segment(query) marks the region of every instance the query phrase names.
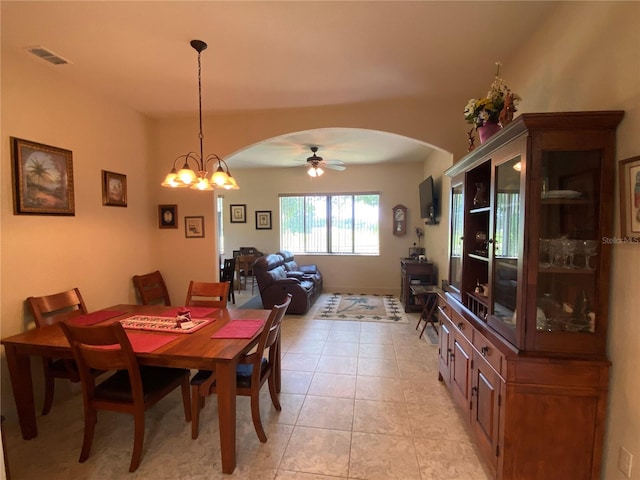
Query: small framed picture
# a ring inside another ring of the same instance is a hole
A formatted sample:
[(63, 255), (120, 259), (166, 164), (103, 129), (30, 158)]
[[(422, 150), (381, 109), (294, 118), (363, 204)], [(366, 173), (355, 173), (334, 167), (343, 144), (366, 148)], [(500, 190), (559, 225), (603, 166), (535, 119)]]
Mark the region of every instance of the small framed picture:
[(126, 175), (103, 170), (102, 173), (102, 185), (103, 205), (110, 206), (127, 207), (127, 192)]
[(158, 205), (158, 210), (159, 228), (174, 229), (178, 229), (178, 222), (177, 205), (173, 204), (174, 205)]
[(628, 159), (622, 160), (619, 164), (620, 205), (621, 233), (621, 237), (634, 238), (640, 238), (640, 156), (636, 156)]
[(237, 204), (235, 205), (231, 204), (230, 207), (230, 223), (246, 223), (246, 205), (242, 204), (243, 205)]
[(256, 211), (255, 214), (256, 229), (259, 230), (263, 229), (268, 230), (272, 229), (271, 211)]
[(72, 151), (12, 137), (10, 137), (12, 148), (12, 155), (14, 214), (19, 215), (27, 214), (38, 215), (62, 215), (75, 216), (74, 195), (74, 186), (72, 160)]
[(205, 238), (204, 229), (204, 216), (185, 216), (185, 238)]

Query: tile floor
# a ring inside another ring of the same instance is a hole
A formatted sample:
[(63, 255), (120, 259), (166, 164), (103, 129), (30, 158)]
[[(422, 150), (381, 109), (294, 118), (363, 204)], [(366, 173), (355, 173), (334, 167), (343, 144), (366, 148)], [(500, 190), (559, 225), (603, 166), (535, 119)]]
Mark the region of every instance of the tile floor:
[[(22, 441), (17, 424), (8, 421), (5, 426), (6, 446), (12, 479), (154, 479), (216, 479), (325, 480), (348, 479), (375, 480), (484, 480), (490, 478), (445, 388), (437, 379), (437, 348), (415, 330), (416, 314), (410, 315), (408, 324), (312, 320), (317, 303), (308, 315), (287, 316), (283, 325), (282, 412), (275, 412), (265, 387), (261, 401), (263, 423), (269, 439), (264, 445), (259, 442), (252, 425), (248, 398), (238, 398), (237, 441), (237, 467), (233, 475), (221, 474), (216, 402), (211, 398), (201, 413), (201, 432), (197, 441), (190, 438), (190, 425), (184, 421), (179, 390), (148, 411), (144, 453), (141, 465), (135, 473), (128, 473), (133, 434), (130, 417), (100, 412), (91, 456), (83, 465), (77, 462), (82, 440), (82, 401), (79, 393), (65, 400), (56, 400), (49, 416), (38, 418), (39, 436), (31, 441)], [(235, 300), (241, 305), (247, 297), (245, 293)]]

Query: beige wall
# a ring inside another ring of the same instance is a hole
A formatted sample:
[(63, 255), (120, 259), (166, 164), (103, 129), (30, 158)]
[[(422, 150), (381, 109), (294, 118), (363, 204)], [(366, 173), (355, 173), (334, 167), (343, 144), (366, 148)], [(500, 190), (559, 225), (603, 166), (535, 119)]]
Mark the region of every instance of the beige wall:
[[(3, 51), (2, 58), (1, 211), (2, 290), (0, 295), (1, 333), (3, 337), (25, 330), (30, 319), (25, 314), (25, 298), (31, 295), (42, 295), (76, 287), (80, 288), (88, 308), (93, 310), (135, 300), (131, 279), (132, 273), (148, 271), (156, 257), (151, 239), (154, 226), (155, 204), (151, 200), (148, 185), (148, 135), (144, 119), (141, 115), (70, 85), (59, 82), (55, 70)], [(49, 216), (13, 215), (11, 181), (10, 136), (16, 137), (71, 150), (73, 154), (73, 168), (75, 187), (75, 216)], [(102, 206), (101, 174), (102, 169), (127, 175), (128, 193), (128, 208)], [(2, 380), (2, 413), (6, 414), (15, 408), (3, 361)], [(36, 384), (41, 387), (39, 376), (41, 368), (36, 368)], [(61, 381), (57, 387), (62, 394), (67, 386)]]
[[(640, 154), (640, 14), (640, 3), (589, 2), (583, 3), (573, 2), (558, 10), (545, 28), (541, 28), (524, 49), (506, 65), (505, 76), (510, 86), (523, 97), (522, 111), (625, 110), (625, 116), (618, 129), (617, 156), (619, 160)], [(608, 354), (612, 364), (603, 478), (607, 480), (621, 480), (628, 478), (617, 469), (619, 447), (623, 446), (634, 455), (633, 479), (640, 475), (640, 354), (640, 322), (637, 317), (640, 310), (640, 245), (620, 244), (613, 247), (613, 274), (609, 298), (610, 308)], [(620, 236), (618, 206), (616, 202), (616, 236)]]

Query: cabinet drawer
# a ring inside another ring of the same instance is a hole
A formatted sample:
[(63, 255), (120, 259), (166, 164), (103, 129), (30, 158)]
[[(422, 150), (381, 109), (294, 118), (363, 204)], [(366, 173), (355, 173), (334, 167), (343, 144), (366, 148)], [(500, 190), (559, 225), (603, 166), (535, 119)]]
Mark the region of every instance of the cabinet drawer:
[(438, 296), (438, 307), (439, 313), (445, 316), (448, 320), (452, 320), (452, 310), (451, 306), (447, 303), (445, 299), (440, 296)]
[(458, 331), (471, 343), (473, 343), (474, 329), (471, 323), (462, 317), (457, 311), (451, 310), (451, 320), (457, 331)]
[(504, 356), (499, 350), (480, 333), (477, 330), (474, 334), (472, 343), (474, 347), (478, 352), (491, 366), (498, 374), (502, 375), (502, 367), (504, 363)]

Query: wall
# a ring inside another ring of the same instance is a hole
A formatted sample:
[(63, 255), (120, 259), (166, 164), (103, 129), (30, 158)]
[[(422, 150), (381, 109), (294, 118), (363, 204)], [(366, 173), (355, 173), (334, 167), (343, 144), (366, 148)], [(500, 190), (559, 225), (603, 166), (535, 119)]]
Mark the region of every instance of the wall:
[[(151, 239), (155, 231), (155, 204), (149, 200), (148, 175), (148, 134), (145, 120), (142, 116), (107, 99), (91, 95), (73, 85), (63, 84), (58, 79), (55, 68), (12, 52), (2, 51), (2, 64), (1, 211), (1, 283), (0, 302), (3, 337), (25, 330), (30, 319), (26, 314), (24, 299), (32, 295), (38, 296), (78, 287), (81, 291), (88, 308), (93, 310), (119, 303), (136, 302), (130, 277), (133, 273), (148, 271), (156, 254)], [(72, 150), (75, 188), (75, 216), (55, 216), (13, 215), (10, 148), (10, 136)], [(128, 208), (102, 206), (101, 174), (102, 169), (127, 175), (128, 193)], [(2, 352), (2, 415), (13, 412), (14, 406)], [(34, 362), (37, 406), (41, 401), (40, 362)], [(68, 388), (68, 382), (58, 382), (56, 398)]]
[[(508, 84), (523, 97), (521, 111), (625, 110), (625, 116), (618, 129), (617, 156), (619, 160), (640, 155), (640, 31), (640, 2), (573, 2), (556, 11), (553, 17), (507, 65), (504, 75)], [(633, 478), (640, 478), (640, 385), (638, 374), (640, 370), (640, 323), (638, 319), (640, 300), (638, 286), (640, 282), (640, 244), (615, 244), (613, 251), (612, 281), (609, 299), (610, 307), (608, 356), (612, 362), (603, 480), (620, 480), (628, 478), (617, 469), (619, 448), (623, 446), (634, 455)], [(614, 235), (619, 236), (619, 207), (616, 201), (616, 226)]]

